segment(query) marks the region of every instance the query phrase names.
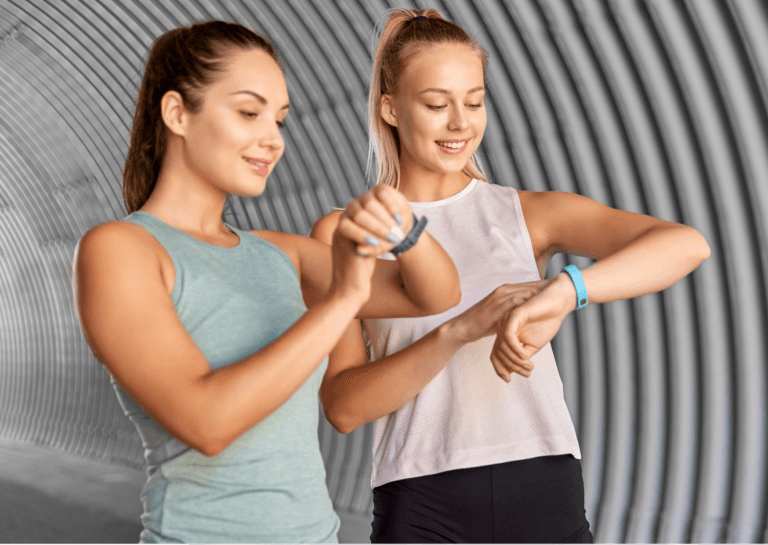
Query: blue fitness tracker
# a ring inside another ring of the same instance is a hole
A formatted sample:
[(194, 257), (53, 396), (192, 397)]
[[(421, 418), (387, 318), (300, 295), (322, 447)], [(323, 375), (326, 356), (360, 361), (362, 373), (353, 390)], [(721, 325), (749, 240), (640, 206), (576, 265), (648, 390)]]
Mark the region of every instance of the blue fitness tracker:
[(563, 268), (563, 271), (567, 272), (571, 279), (576, 289), (577, 295), (577, 310), (585, 307), (588, 303), (588, 299), (586, 287), (579, 269), (574, 265), (568, 265)]
[(410, 231), (403, 241), (394, 247), (391, 251), (392, 254), (398, 255), (409, 249), (414, 245), (415, 245), (423, 230), (427, 223), (427, 219), (425, 215), (419, 219), (413, 214), (413, 224)]

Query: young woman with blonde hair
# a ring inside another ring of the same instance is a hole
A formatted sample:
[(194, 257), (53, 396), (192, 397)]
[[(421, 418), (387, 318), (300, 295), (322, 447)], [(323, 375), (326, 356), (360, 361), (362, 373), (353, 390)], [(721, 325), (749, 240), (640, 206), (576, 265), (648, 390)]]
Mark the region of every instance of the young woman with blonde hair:
[[(384, 25), (375, 55), (369, 105), (371, 144), (377, 163), (377, 183), (398, 187), (416, 212), (428, 217), (432, 235), (444, 246), (460, 271), (462, 299), (458, 306), (440, 315), (419, 318), (363, 320), (373, 359), (368, 364), (359, 322), (353, 323), (332, 352), (320, 392), (327, 418), (343, 434), (374, 420), (372, 487), (375, 498), (372, 542), (589, 542), (593, 539), (585, 516), (579, 445), (564, 399), (562, 386), (549, 342), (568, 313), (587, 304), (629, 298), (662, 290), (692, 272), (709, 254), (708, 245), (698, 232), (689, 227), (610, 208), (582, 196), (561, 192), (529, 192), (489, 183), (474, 158), (487, 124), (484, 103), (487, 55), (484, 49), (460, 27), (443, 19), (437, 11), (395, 9)], [(571, 266), (551, 279), (543, 280), (549, 259), (556, 253), (582, 255), (598, 260), (581, 272)], [(333, 212), (316, 223), (313, 233), (320, 240), (330, 240), (342, 215)]]
[[(354, 317), (420, 316), (450, 308), (461, 297), (455, 268), (440, 246), (426, 233), (416, 240), (411, 207), (395, 189), (380, 187), (349, 203), (331, 246), (301, 236), (265, 231), (243, 231), (222, 222), (222, 211), (228, 194), (256, 196), (263, 192), (268, 177), (285, 150), (280, 130), (290, 107), (279, 53), (268, 40), (237, 24), (211, 21), (169, 31), (154, 41), (142, 80), (124, 172), (124, 195), (128, 217), (100, 225), (83, 235), (76, 250), (73, 279), (78, 317), (89, 345), (111, 374), (121, 406), (136, 425), (144, 445), (149, 479), (141, 492), (144, 506), (142, 542), (335, 542), (339, 524), (326, 490), (324, 467), (318, 444), (318, 392), (328, 353)], [(375, 260), (375, 254), (416, 243), (393, 264)], [(436, 263), (445, 274), (435, 279), (431, 269)]]

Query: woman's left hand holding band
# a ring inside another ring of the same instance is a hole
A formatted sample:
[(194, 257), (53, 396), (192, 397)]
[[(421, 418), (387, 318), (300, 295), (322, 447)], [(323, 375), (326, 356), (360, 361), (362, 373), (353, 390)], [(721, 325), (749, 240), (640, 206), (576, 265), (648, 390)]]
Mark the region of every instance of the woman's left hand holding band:
[[(339, 227), (344, 223), (343, 234), (352, 240), (357, 244), (357, 251), (360, 255), (377, 256), (390, 251), (406, 237), (413, 226), (414, 217), (409, 203), (401, 193), (392, 187), (384, 185), (376, 185), (372, 189), (349, 203), (344, 212)], [(345, 222), (344, 217), (351, 221)]]

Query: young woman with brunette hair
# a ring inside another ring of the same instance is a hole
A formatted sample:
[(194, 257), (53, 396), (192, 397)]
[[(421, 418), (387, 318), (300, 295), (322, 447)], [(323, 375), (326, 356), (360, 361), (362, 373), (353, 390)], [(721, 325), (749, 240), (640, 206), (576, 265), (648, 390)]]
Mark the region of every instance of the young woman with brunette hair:
[[(375, 260), (376, 254), (414, 243), (413, 214), (405, 198), (392, 188), (382, 186), (349, 203), (330, 246), (302, 236), (265, 231), (245, 232), (222, 222), (222, 211), (228, 194), (258, 196), (285, 147), (280, 130), (290, 106), (283, 71), (275, 46), (239, 24), (213, 21), (168, 31), (153, 43), (141, 84), (124, 173), (124, 196), (128, 217), (94, 227), (81, 238), (75, 255), (73, 281), (78, 316), (88, 344), (110, 373), (121, 405), (136, 425), (144, 445), (149, 478), (141, 493), (144, 506), (142, 542), (335, 542), (338, 523), (325, 486), (324, 468), (318, 444), (318, 390), (329, 352), (354, 317), (420, 316), (445, 310), (460, 300), (457, 271), (441, 247), (426, 233), (394, 263)], [(431, 266), (446, 272), (435, 279)]]
[[(372, 361), (368, 364), (359, 322), (354, 322), (332, 352), (320, 394), (327, 418), (343, 434), (374, 420), (372, 483), (374, 499), (372, 542), (592, 542), (585, 514), (579, 447), (549, 342), (568, 313), (587, 304), (629, 298), (662, 290), (692, 272), (709, 254), (708, 244), (695, 229), (642, 215), (612, 209), (582, 196), (561, 192), (530, 192), (488, 183), (474, 157), (487, 125), (484, 102), (487, 55), (484, 49), (460, 27), (443, 19), (436, 10), (392, 10), (376, 48), (369, 104), (371, 149), (376, 161), (377, 184), (398, 187), (416, 212), (429, 218), (430, 232), (446, 249), (459, 270), (463, 298), (457, 307), (436, 316), (407, 319), (366, 319), (363, 324), (371, 345)], [(571, 267), (551, 279), (543, 280), (551, 256), (563, 252), (598, 260), (583, 271)], [(329, 242), (344, 214), (333, 212), (316, 223), (313, 235)]]

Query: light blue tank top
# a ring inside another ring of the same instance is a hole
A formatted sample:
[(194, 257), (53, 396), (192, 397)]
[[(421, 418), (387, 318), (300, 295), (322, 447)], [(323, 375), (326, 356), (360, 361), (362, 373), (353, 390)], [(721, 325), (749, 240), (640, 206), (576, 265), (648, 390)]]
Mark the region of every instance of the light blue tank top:
[[(143, 441), (148, 477), (141, 496), (144, 507), (141, 542), (191, 542), (304, 543), (336, 542), (339, 523), (325, 486), (325, 471), (318, 441), (318, 392), (327, 363), (327, 359), (280, 408), (242, 435), (217, 456), (207, 457), (176, 440), (162, 428), (112, 379), (113, 385), (125, 413), (134, 422)], [(229, 365), (261, 349), (287, 330), (306, 311), (296, 270), (288, 257), (280, 249), (256, 236), (227, 225), (240, 239), (238, 246), (227, 248), (205, 243), (165, 223), (149, 213), (137, 211), (124, 218), (147, 229), (167, 251), (175, 267), (175, 282), (171, 297), (180, 320), (213, 369)]]

